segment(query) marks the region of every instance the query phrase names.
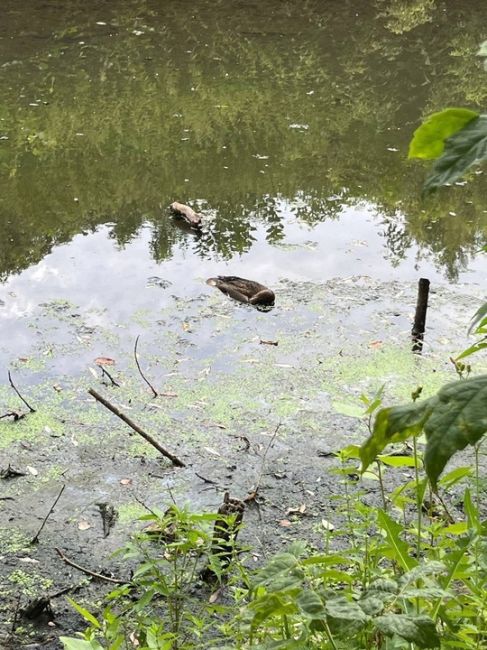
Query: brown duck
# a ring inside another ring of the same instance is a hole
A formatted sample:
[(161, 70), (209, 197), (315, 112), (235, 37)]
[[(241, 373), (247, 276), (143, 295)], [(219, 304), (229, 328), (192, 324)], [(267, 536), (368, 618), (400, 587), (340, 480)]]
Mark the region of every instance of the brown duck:
[(275, 297), (274, 292), (260, 283), (235, 276), (217, 276), (219, 277), (207, 279), (207, 285), (215, 286), (225, 294), (241, 302), (256, 305), (261, 305), (270, 306), (274, 305)]

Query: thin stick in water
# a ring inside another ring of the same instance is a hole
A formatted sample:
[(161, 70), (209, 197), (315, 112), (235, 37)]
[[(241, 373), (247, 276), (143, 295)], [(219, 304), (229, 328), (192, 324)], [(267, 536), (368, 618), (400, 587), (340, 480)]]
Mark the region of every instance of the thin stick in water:
[(130, 584), (130, 580), (126, 581), (109, 577), (92, 571), (78, 564), (71, 560), (64, 554), (62, 550), (55, 546), (55, 550), (64, 562), (68, 565), (92, 577), (112, 583), (117, 584)]
[(44, 527), (48, 519), (52, 513), (64, 490), (67, 485), (63, 484), (55, 500), (36, 534), (33, 538), (30, 543), (34, 544), (38, 543), (38, 539), (40, 534)]
[(141, 436), (154, 447), (164, 456), (171, 460), (174, 466), (185, 467), (185, 463), (176, 456), (167, 450), (161, 445), (149, 434), (144, 431), (127, 416), (123, 413), (121, 411), (93, 389), (89, 389), (88, 392), (92, 396), (109, 410), (116, 415), (132, 428), (137, 433)]
[(155, 399), (158, 395), (158, 392), (156, 391), (152, 385), (145, 376), (142, 371), (138, 360), (137, 351), (138, 342), (140, 337), (140, 335), (139, 334), (136, 338), (134, 348), (134, 358), (139, 372), (142, 378), (145, 382), (150, 388)]
[(9, 370), (8, 372), (8, 376), (10, 385), (21, 400), (27, 407), (31, 413), (37, 412), (35, 411), (37, 410), (33, 408), (24, 398), (20, 393), (14, 384), (11, 376), (11, 372)]

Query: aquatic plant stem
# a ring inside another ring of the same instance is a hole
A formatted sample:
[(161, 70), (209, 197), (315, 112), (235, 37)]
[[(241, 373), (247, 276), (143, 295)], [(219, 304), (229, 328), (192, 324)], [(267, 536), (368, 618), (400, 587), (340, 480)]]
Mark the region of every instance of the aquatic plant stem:
[[(419, 475), (418, 462), (419, 462), (416, 437), (413, 437), (413, 454), (414, 458), (415, 480), (416, 499), (417, 515), (417, 528), (416, 551), (416, 560), (420, 563), (422, 522), (422, 497), (420, 494)], [(416, 611), (419, 616), (420, 609), (419, 597), (416, 600)]]
[(138, 341), (139, 341), (140, 336), (139, 334), (136, 338), (134, 346), (134, 358), (139, 372), (142, 378), (152, 391), (154, 398), (158, 397), (158, 393), (142, 372), (138, 359), (137, 352)]
[(35, 410), (24, 398), (18, 390), (14, 384), (11, 376), (11, 372), (9, 370), (8, 373), (8, 377), (10, 385), (15, 392), (21, 400), (27, 407), (31, 413), (32, 413), (36, 412), (36, 408)]

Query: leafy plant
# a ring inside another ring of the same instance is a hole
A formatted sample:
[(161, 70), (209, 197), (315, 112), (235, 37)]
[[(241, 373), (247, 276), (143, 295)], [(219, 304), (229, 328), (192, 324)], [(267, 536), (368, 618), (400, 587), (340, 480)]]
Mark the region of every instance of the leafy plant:
[[(144, 531), (134, 536), (131, 542), (119, 552), (127, 562), (134, 563), (136, 567), (131, 582), (112, 591), (106, 598), (105, 604), (98, 617), (74, 601), (70, 603), (89, 625), (82, 639), (61, 637), (65, 650), (117, 650), (121, 648), (145, 648), (149, 650), (188, 650), (199, 646), (201, 637), (213, 624), (212, 616), (225, 610), (211, 599), (198, 597), (195, 585), (203, 586), (200, 576), (210, 568), (215, 589), (229, 570), (227, 551), (219, 552), (216, 546), (219, 540), (210, 526), (216, 522), (226, 521), (230, 526), (235, 522), (233, 517), (224, 517), (220, 514), (197, 514), (173, 505), (164, 513), (151, 512), (139, 519), (150, 524)], [(226, 549), (230, 541), (225, 539)]]
[[(474, 165), (487, 159), (487, 114), (483, 114), (464, 108), (448, 108), (433, 114), (422, 123), (415, 132), (410, 144), (408, 158), (437, 159), (423, 186), (423, 194), (427, 194), (444, 185), (450, 184), (456, 181), (461, 177)], [(482, 44), (477, 56), (487, 57), (487, 41)]]

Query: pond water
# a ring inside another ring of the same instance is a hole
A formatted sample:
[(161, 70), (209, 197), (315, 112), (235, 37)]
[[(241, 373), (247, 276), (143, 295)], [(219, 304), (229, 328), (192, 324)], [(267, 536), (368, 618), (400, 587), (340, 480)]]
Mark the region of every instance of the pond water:
[[(424, 275), (436, 283), (485, 282), (485, 259), (475, 253), (487, 242), (487, 185), (480, 169), (461, 184), (423, 202), (419, 194), (426, 167), (407, 159), (408, 141), (423, 116), (449, 105), (479, 107), (487, 98), (487, 77), (475, 54), (485, 30), (483, 2), (469, 2), (422, 0), (311, 0), (306, 2), (214, 0), (53, 1), (24, 3), (2, 0), (0, 30), (0, 354), (2, 365), (28, 349), (33, 334), (21, 323), (43, 303), (67, 299), (80, 310), (104, 308), (116, 324), (138, 309), (155, 310), (173, 295), (189, 298), (209, 290), (203, 280), (218, 273), (248, 276), (271, 286), (281, 279), (323, 281), (333, 278), (364, 275), (383, 280), (414, 280)], [(189, 203), (206, 214), (207, 222), (201, 238), (177, 228), (166, 207), (174, 200)]]

